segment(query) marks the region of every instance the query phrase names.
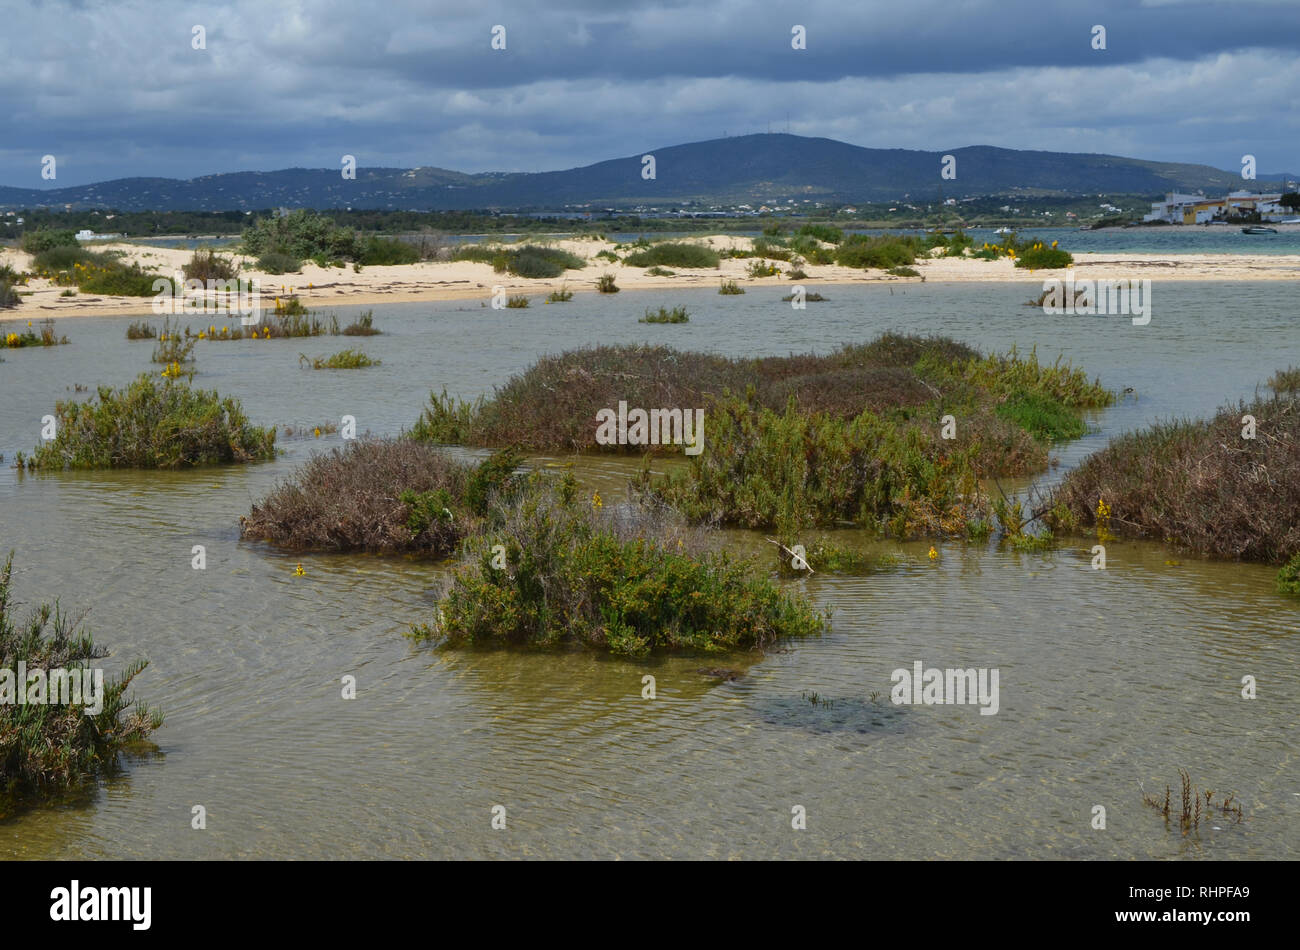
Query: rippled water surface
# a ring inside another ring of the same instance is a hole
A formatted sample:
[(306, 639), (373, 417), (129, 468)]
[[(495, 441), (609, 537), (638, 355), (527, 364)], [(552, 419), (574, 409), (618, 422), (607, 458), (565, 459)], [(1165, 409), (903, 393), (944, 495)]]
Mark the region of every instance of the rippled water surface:
[[(900, 568), (859, 578), (818, 576), (796, 583), (834, 615), (830, 634), (767, 656), (727, 659), (746, 674), (725, 684), (696, 672), (720, 661), (676, 658), (639, 663), (588, 656), (428, 650), (402, 637), (408, 623), (427, 617), (442, 567), (414, 560), (332, 556), (299, 559), (238, 539), (238, 516), (314, 450), (340, 440), (284, 440), (285, 456), (271, 464), (171, 474), (125, 472), (20, 476), (8, 463), (38, 442), (41, 417), (76, 386), (120, 385), (149, 368), (150, 343), (127, 343), (124, 317), (61, 320), (71, 346), (4, 352), (0, 374), (0, 549), (17, 549), (17, 598), (89, 607), (95, 636), (111, 647), (110, 670), (138, 655), (152, 660), (136, 691), (167, 714), (155, 755), (133, 761), (84, 800), (27, 812), (0, 824), (0, 854), (9, 857), (858, 857), (913, 858), (1295, 857), (1300, 854), (1300, 607), (1274, 593), (1271, 568), (1194, 560), (1153, 544), (1110, 544), (1107, 571), (1091, 571), (1085, 538), (1045, 555), (950, 544), (931, 565), (921, 544), (875, 546), (907, 556)], [(826, 288), (830, 301), (792, 312), (775, 285), (730, 298), (709, 291), (577, 297), (571, 304), (502, 312), (458, 302), (377, 307), (382, 336), (359, 341), (383, 366), (333, 374), (299, 369), (297, 355), (322, 356), (358, 341), (334, 339), (199, 344), (197, 383), (240, 397), (255, 422), (310, 425), (354, 414), (361, 430), (392, 435), (414, 421), (432, 388), (472, 398), (549, 352), (596, 342), (658, 341), (739, 356), (820, 350), (892, 329), (949, 334), (983, 348), (1061, 353), (1128, 397), (1093, 419), (1097, 432), (1059, 450), (1063, 471), (1125, 429), (1247, 398), (1276, 367), (1300, 363), (1300, 336), (1293, 284), (1156, 284), (1151, 325), (1137, 328), (1121, 317), (1049, 317), (1023, 304), (1040, 284)], [(890, 672), (920, 659), (926, 666), (998, 668), (1000, 712), (982, 717), (975, 706), (892, 706)], [(1236, 792), (1251, 820), (1184, 837), (1141, 803), (1141, 794), (1175, 781), (1181, 765), (1204, 787)], [(633, 463), (590, 458), (578, 464), (584, 482), (616, 496)], [(669, 327), (637, 324), (645, 305), (685, 303), (692, 322)], [(770, 559), (761, 535), (733, 532), (728, 543)], [(491, 806), (507, 806), (509, 831), (490, 830)], [(358, 699), (340, 699), (342, 675), (357, 676)], [(807, 808), (807, 831), (791, 831), (791, 806)], [(192, 545), (207, 546), (207, 570), (190, 568)], [(190, 830), (194, 804), (207, 808), (207, 831)], [(1240, 679), (1258, 678), (1259, 699), (1240, 698)], [(644, 674), (657, 676), (657, 700), (640, 698)], [(1107, 808), (1107, 830), (1091, 829), (1091, 809)]]

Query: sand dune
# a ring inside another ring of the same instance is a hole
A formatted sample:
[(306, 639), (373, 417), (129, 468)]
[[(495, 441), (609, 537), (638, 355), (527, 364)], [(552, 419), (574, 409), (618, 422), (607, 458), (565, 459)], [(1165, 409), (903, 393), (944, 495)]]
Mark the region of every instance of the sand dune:
[[(749, 259), (723, 260), (720, 269), (674, 269), (675, 276), (650, 276), (644, 270), (594, 258), (598, 252), (615, 248), (611, 241), (571, 239), (554, 243), (589, 261), (586, 268), (556, 279), (530, 279), (495, 273), (488, 264), (468, 262), (428, 262), (410, 265), (365, 267), (359, 274), (350, 267), (323, 268), (307, 262), (299, 275), (269, 275), (258, 272), (252, 259), (236, 255), (246, 277), (259, 280), (264, 306), (271, 306), (275, 295), (295, 293), (310, 307), (489, 298), (498, 286), (511, 294), (543, 295), (563, 285), (576, 293), (595, 293), (596, 278), (609, 272), (624, 291), (663, 290), (685, 287), (715, 287), (722, 279), (734, 279), (744, 287), (789, 286), (788, 265), (778, 262), (783, 276), (757, 279), (746, 276)], [(1270, 255), (1087, 253), (1075, 255), (1075, 279), (1230, 280), (1294, 280), (1300, 278), (1300, 255)], [(0, 311), (0, 319), (150, 313), (149, 299), (89, 295), (59, 296), (64, 289), (42, 279), (34, 279), (19, 292), (31, 292), (15, 310)], [(916, 266), (928, 281), (952, 282), (997, 281), (1024, 283), (1027, 289), (1040, 288), (1044, 279), (1064, 276), (1064, 271), (1030, 271), (1015, 268), (1011, 260), (988, 261), (939, 257), (918, 262)], [(190, 259), (191, 251), (122, 243), (95, 245), (95, 249), (119, 250), (146, 268), (169, 276)], [(844, 267), (804, 264), (808, 279), (798, 282), (811, 289), (828, 285), (920, 281)], [(8, 263), (19, 270), (31, 269), (31, 256), (13, 249), (0, 250), (0, 264)], [(748, 238), (725, 235), (695, 238), (718, 249), (750, 244)]]

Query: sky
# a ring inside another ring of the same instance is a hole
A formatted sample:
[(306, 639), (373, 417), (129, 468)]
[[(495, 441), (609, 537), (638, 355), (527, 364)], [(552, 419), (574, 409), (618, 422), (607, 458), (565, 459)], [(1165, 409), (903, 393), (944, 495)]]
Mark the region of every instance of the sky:
[[(62, 187), (136, 175), (181, 178), (236, 171), (340, 167), (342, 155), (354, 155), (359, 167), (435, 166), (469, 172), (560, 170), (688, 142), (769, 130), (832, 138), (862, 146), (944, 150), (970, 145), (1112, 154), (1163, 161), (1194, 162), (1240, 171), (1243, 154), (1255, 155), (1259, 174), (1300, 171), (1300, 0), (892, 0), (767, 0), (548, 0), (544, 3), (260, 0), (202, 3), (75, 0), (0, 0), (0, 184), (28, 188)], [(45, 155), (55, 155), (56, 180), (40, 177)], [(791, 48), (795, 25), (805, 27), (806, 49)], [(504, 27), (504, 50), (492, 46), (496, 26)], [(1105, 49), (1094, 49), (1097, 26), (1105, 28)]]

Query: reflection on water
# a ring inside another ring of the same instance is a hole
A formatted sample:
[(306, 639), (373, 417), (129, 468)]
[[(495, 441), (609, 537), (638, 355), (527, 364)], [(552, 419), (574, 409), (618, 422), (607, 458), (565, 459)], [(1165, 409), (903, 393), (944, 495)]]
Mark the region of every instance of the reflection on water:
[[(18, 598), (61, 597), (65, 606), (91, 606), (90, 626), (114, 650), (110, 670), (141, 654), (153, 661), (135, 688), (168, 715), (156, 755), (132, 763), (88, 801), (32, 811), (0, 825), (0, 854), (9, 857), (500, 857), (504, 856), (1005, 858), (1012, 857), (1296, 857), (1300, 852), (1298, 739), (1300, 608), (1274, 593), (1270, 568), (1199, 561), (1151, 544), (1109, 544), (1107, 571), (1091, 571), (1087, 538), (1044, 555), (946, 543), (932, 564), (925, 543), (884, 544), (847, 532), (872, 551), (902, 554), (905, 563), (861, 577), (818, 576), (790, 582), (833, 615), (830, 633), (763, 657), (658, 658), (644, 663), (584, 655), (430, 650), (403, 637), (407, 624), (427, 616), (445, 566), (405, 558), (288, 555), (238, 539), (238, 516), (315, 449), (340, 444), (338, 436), (288, 441), (275, 464), (174, 474), (123, 472), (20, 476), (7, 462), (37, 442), (41, 417), (75, 385), (121, 384), (150, 365), (150, 343), (126, 343), (126, 317), (60, 321), (72, 346), (5, 353), (0, 374), (0, 549), (16, 548)], [(1290, 293), (1276, 285), (1156, 285), (1151, 325), (1101, 317), (1050, 317), (1021, 305), (1037, 282), (1023, 285), (828, 288), (829, 301), (791, 312), (776, 286), (720, 298), (713, 289), (654, 294), (655, 303), (688, 305), (691, 323), (660, 328), (635, 322), (651, 297), (629, 293), (525, 311), (495, 311), (461, 303), (396, 305), (376, 313), (385, 335), (360, 342), (382, 367), (334, 374), (297, 369), (298, 351), (324, 356), (344, 345), (333, 339), (199, 344), (197, 383), (240, 396), (255, 422), (309, 425), (355, 414), (359, 429), (391, 434), (414, 422), (431, 388), (473, 398), (544, 353), (589, 343), (651, 340), (739, 355), (826, 349), (889, 329), (947, 333), (984, 348), (1060, 352), (1131, 396), (1095, 418), (1096, 432), (1059, 451), (1063, 471), (1118, 433), (1166, 416), (1205, 414), (1300, 357)], [(890, 672), (913, 664), (1000, 669), (1000, 712), (983, 717), (976, 706), (892, 706)], [(1202, 787), (1237, 791), (1251, 820), (1185, 838), (1141, 803), (1141, 790), (1172, 781), (1182, 765)], [(613, 457), (578, 460), (579, 478), (613, 500), (637, 462)], [(773, 563), (760, 533), (725, 532), (721, 540)], [(492, 805), (506, 805), (509, 831), (490, 830)], [(698, 671), (721, 664), (744, 674), (727, 682)], [(193, 804), (208, 809), (207, 831), (189, 829)], [(1090, 829), (1093, 805), (1107, 807), (1108, 831)], [(1259, 679), (1259, 699), (1240, 698), (1242, 676)], [(792, 806), (807, 808), (807, 831), (790, 830)], [(207, 570), (190, 568), (192, 545), (206, 545)], [(341, 676), (357, 677), (358, 699), (341, 699)], [(641, 699), (644, 675), (655, 675), (657, 699)]]

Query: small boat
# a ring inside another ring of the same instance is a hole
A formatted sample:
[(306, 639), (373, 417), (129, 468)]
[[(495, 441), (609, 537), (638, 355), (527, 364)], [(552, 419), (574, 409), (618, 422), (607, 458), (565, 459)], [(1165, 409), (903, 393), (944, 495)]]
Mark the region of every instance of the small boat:
[(1243, 227), (1241, 230), (1243, 234), (1249, 234), (1253, 235), (1264, 234), (1274, 234), (1278, 233), (1275, 228), (1259, 226), (1252, 226), (1250, 227)]
[(998, 235), (1005, 235), (1014, 233), (1013, 229), (1009, 227), (1001, 227), (996, 229), (994, 233)]

